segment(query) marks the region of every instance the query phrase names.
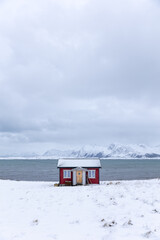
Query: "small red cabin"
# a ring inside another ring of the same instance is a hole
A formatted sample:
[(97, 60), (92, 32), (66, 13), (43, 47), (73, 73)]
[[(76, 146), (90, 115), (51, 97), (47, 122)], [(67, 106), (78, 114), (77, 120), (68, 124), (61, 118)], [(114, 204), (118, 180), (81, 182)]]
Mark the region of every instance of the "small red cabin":
[(59, 159), (57, 167), (59, 168), (59, 181), (60, 185), (78, 185), (95, 184), (99, 184), (99, 176), (100, 178), (99, 169), (101, 168), (101, 164), (99, 159), (97, 158), (72, 158), (67, 158), (65, 159)]

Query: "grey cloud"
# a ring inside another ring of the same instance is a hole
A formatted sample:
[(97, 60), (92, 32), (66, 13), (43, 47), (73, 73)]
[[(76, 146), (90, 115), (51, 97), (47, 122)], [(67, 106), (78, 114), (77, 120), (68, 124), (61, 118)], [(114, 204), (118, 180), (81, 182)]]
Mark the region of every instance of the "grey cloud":
[(101, 144), (114, 141), (118, 142), (135, 143), (143, 142), (151, 143), (159, 141), (160, 101), (159, 93), (160, 61), (160, 50), (159, 46), (160, 38), (159, 22), (160, 18), (160, 10), (158, 2), (149, 0), (145, 1), (100, 1), (75, 1), (71, 0), (63, 1), (14, 1), (0, 1), (0, 123), (1, 141), (5, 147), (8, 141), (23, 144), (30, 143), (40, 145), (45, 144), (88, 144), (92, 143)]

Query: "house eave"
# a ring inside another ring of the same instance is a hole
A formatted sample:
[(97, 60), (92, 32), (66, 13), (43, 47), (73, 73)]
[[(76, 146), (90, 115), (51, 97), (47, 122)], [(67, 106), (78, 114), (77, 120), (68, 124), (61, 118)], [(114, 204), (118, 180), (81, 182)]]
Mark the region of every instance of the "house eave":
[(57, 168), (66, 168), (64, 169), (69, 168), (73, 168), (71, 169), (80, 168), (101, 168), (101, 165), (100, 167), (94, 166), (88, 166), (82, 167), (84, 166), (78, 167), (80, 166), (75, 167), (71, 167), (67, 166), (69, 167), (61, 166), (57, 166)]

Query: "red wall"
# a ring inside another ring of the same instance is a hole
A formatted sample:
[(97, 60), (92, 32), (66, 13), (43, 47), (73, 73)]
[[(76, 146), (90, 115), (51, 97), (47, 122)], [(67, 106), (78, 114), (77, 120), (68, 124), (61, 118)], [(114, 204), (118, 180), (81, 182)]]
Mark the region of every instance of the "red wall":
[[(63, 178), (63, 170), (72, 170), (72, 168), (59, 168), (59, 180), (60, 184), (63, 184), (61, 185), (65, 184), (66, 181), (71, 181), (72, 183), (73, 172), (71, 172), (71, 178)], [(86, 168), (89, 170), (96, 170), (96, 178), (92, 179), (94, 178), (89, 178), (89, 183), (94, 184), (99, 184), (99, 168)], [(88, 176), (88, 172), (86, 172), (87, 178)]]
[[(96, 178), (89, 178), (89, 183), (95, 184), (99, 184), (99, 168), (86, 168), (89, 170), (96, 170)], [(88, 172), (86, 173), (87, 175), (88, 178)]]
[(71, 171), (71, 178), (63, 178), (63, 170), (72, 170), (72, 168), (60, 168), (59, 171), (60, 180), (59, 178), (60, 182), (60, 184), (65, 184), (66, 181), (71, 181), (72, 183), (72, 177), (73, 173)]

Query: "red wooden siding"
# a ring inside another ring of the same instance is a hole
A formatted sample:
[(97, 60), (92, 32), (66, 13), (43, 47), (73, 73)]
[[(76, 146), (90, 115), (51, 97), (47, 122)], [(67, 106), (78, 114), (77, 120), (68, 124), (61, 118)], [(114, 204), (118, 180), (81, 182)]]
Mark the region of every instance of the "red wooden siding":
[[(89, 183), (94, 184), (99, 184), (99, 168), (87, 168), (87, 170), (96, 170), (95, 174), (95, 178), (89, 178)], [(88, 172), (86, 174), (88, 179)]]
[[(63, 178), (63, 170), (71, 170), (74, 168), (60, 168), (59, 171), (59, 178), (60, 184), (63, 184), (61, 185), (65, 184), (66, 180), (67, 182), (70, 181), (72, 182), (73, 174), (73, 172), (71, 172), (71, 178)], [(96, 178), (89, 178), (89, 183), (92, 184), (99, 184), (99, 168), (86, 168), (89, 170), (96, 170), (95, 177)], [(88, 172), (86, 172), (86, 176), (88, 179)]]
[(73, 174), (71, 171), (71, 178), (63, 178), (63, 170), (72, 170), (72, 168), (61, 168), (59, 169), (60, 179), (60, 184), (65, 184), (66, 180), (67, 182), (70, 181), (72, 182), (72, 174)]

